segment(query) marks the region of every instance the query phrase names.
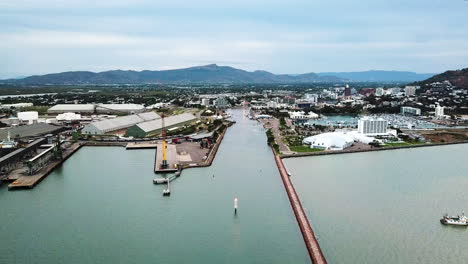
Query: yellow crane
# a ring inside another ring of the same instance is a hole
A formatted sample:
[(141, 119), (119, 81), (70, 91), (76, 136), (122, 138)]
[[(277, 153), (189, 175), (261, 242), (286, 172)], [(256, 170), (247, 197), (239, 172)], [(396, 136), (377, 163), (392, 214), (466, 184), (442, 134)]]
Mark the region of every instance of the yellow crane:
[(167, 154), (166, 147), (167, 149), (166, 142), (166, 134), (164, 118), (164, 112), (161, 116), (162, 128), (161, 134), (162, 138), (162, 159), (161, 168), (164, 169), (168, 167), (167, 158)]

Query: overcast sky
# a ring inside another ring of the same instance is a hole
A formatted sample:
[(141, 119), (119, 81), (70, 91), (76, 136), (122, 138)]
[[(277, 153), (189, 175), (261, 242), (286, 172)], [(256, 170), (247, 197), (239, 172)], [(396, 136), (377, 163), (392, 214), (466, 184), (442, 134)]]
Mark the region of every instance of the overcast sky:
[(250, 70), (262, 69), (276, 73), (296, 73), (338, 71), (357, 71), (374, 69), (414, 71), (424, 73), (435, 73), (447, 70), (468, 67), (468, 0), (385, 0), (282, 0), (202, 0), (166, 0), (0, 0), (0, 78), (77, 70), (103, 71), (116, 69), (149, 70), (169, 69), (214, 63)]

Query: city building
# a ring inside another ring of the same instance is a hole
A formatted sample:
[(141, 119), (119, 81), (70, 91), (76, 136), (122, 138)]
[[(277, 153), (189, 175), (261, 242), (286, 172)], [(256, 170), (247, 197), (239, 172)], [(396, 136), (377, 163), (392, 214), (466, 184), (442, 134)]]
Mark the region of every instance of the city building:
[(283, 99), (283, 103), (289, 104), (292, 105), (296, 103), (296, 99), (293, 97), (289, 96), (285, 96)]
[(225, 96), (222, 96), (218, 97), (215, 101), (215, 106), (218, 108), (226, 108), (230, 107), (230, 105), (228, 101)]
[(18, 112), (17, 116), (20, 122), (25, 122), (29, 124), (32, 124), (37, 122), (39, 118), (38, 112), (36, 111), (28, 111), (26, 112)]
[(208, 98), (202, 98), (201, 101), (201, 105), (208, 106), (210, 105), (210, 99)]
[(373, 88), (363, 88), (359, 90), (359, 94), (366, 96), (371, 96), (369, 95), (375, 94), (376, 90)]
[(93, 122), (85, 126), (82, 130), (82, 134), (100, 135), (105, 134), (125, 134), (127, 128), (131, 127), (139, 123), (157, 119), (161, 117), (154, 112), (146, 112), (148, 113), (143, 113), (125, 116), (102, 120)]
[(375, 96), (383, 96), (384, 94), (384, 89), (380, 87), (378, 88), (376, 88), (375, 92)]
[(437, 105), (435, 109), (435, 118), (440, 119), (445, 117), (444, 112), (444, 107), (443, 107), (438, 104)]
[(346, 84), (344, 92), (344, 96), (351, 96), (351, 89), (348, 84), (347, 86)]
[(418, 90), (419, 86), (405, 86), (404, 91), (405, 89), (405, 96), (414, 96), (416, 91), (417, 88)]
[[(153, 120), (136, 124), (129, 128), (126, 132), (126, 136), (141, 137), (146, 137), (150, 135), (155, 135), (160, 133), (162, 129), (162, 119)], [(177, 115), (173, 116), (165, 117), (164, 121), (165, 123), (165, 128), (168, 130), (172, 130), (176, 129), (193, 122), (197, 119), (193, 114), (189, 113), (184, 113)]]
[(358, 132), (365, 135), (372, 135), (387, 134), (387, 130), (388, 122), (385, 120), (381, 118), (376, 118), (376, 119), (368, 117), (364, 117), (359, 120), (358, 121)]
[(290, 112), (288, 113), (291, 119), (294, 120), (306, 120), (315, 119), (319, 117), (319, 115), (311, 111), (307, 114), (306, 115), (304, 111), (298, 111), (296, 112)]
[(404, 106), (403, 105), (400, 109), (400, 113), (403, 114), (417, 115), (421, 115), (421, 109), (412, 107)]
[(319, 95), (315, 94), (305, 94), (304, 97), (307, 101), (313, 104), (316, 104), (318, 101)]
[(296, 104), (298, 108), (309, 108), (313, 105), (312, 104), (310, 101), (303, 99), (298, 99), (297, 101), (296, 99)]

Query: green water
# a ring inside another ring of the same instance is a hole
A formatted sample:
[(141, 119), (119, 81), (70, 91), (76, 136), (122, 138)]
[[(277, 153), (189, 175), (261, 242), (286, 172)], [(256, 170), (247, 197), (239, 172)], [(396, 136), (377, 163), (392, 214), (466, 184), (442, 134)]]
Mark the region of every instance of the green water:
[[(212, 167), (185, 170), (180, 178), (171, 184), (172, 197), (162, 197), (163, 186), (152, 185), (154, 150), (136, 150), (130, 151), (117, 147), (90, 147), (82, 148), (34, 189), (9, 192), (5, 185), (0, 187), (0, 263), (189, 263), (306, 263), (310, 261), (301, 235), (270, 150), (266, 145), (265, 133), (258, 124), (243, 117), (242, 111), (237, 110), (232, 113), (238, 123), (229, 129)], [(237, 217), (233, 213), (233, 197), (239, 198), (239, 211)]]
[(468, 144), (362, 153), (285, 159), (285, 165), (292, 174), (292, 179), (325, 256), (330, 263), (468, 263), (468, 227), (441, 226), (439, 219), (445, 212), (453, 215), (460, 214), (463, 209), (468, 212)]

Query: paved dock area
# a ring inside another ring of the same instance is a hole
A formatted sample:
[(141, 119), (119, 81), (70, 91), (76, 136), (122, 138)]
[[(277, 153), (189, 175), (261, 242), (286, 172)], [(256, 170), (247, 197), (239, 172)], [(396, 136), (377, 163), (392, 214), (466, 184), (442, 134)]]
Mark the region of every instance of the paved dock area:
[(62, 163), (67, 159), (81, 147), (81, 144), (75, 143), (68, 148), (63, 154), (63, 159), (58, 161), (54, 161), (50, 163), (33, 175), (25, 175), (19, 176), (17, 180), (8, 185), (9, 190), (17, 189), (32, 188), (43, 179), (58, 166)]
[(157, 173), (163, 173), (174, 172), (178, 170), (177, 166), (179, 163), (177, 154), (176, 145), (172, 144), (166, 144), (167, 148), (166, 147), (167, 157), (168, 167), (165, 169), (161, 169), (162, 157), (163, 156), (162, 151), (162, 143), (158, 143), (157, 146), (155, 164), (154, 169), (156, 174)]
[(291, 204), (302, 234), (311, 259), (313, 264), (327, 264), (326, 260), (323, 254), (317, 241), (311, 226), (301, 204), (300, 200), (293, 186), (286, 169), (280, 157), (275, 154), (273, 149), (272, 149), (275, 159), (277, 165), (284, 184)]
[(157, 143), (155, 142), (131, 142), (126, 145), (126, 149), (130, 150), (131, 149), (153, 149), (157, 148)]

